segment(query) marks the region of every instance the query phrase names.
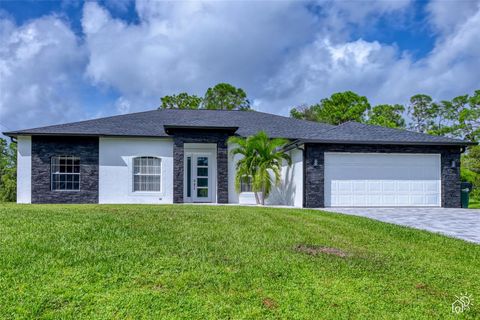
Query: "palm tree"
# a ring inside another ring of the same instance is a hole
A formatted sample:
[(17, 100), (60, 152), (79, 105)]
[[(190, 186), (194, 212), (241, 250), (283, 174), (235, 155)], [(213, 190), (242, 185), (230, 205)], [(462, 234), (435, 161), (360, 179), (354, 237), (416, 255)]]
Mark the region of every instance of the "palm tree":
[(288, 140), (277, 138), (271, 140), (263, 130), (256, 134), (247, 138), (235, 137), (230, 137), (229, 142), (238, 145), (230, 152), (234, 155), (240, 154), (243, 157), (237, 162), (236, 166), (235, 187), (239, 192), (242, 181), (250, 179), (257, 203), (264, 205), (266, 199), (269, 195), (273, 185), (279, 185), (281, 180), (281, 168), (284, 160), (291, 166), (291, 159), (289, 155), (281, 149), (288, 143)]
[[(232, 144), (237, 144), (236, 148), (231, 150), (232, 155), (241, 155), (241, 159), (236, 163), (235, 188), (240, 193), (241, 183), (247, 180), (252, 178), (256, 173), (256, 167), (257, 153), (255, 147), (255, 136), (249, 136), (248, 138), (236, 137), (234, 136), (229, 138), (228, 142)], [(254, 191), (257, 204), (259, 203), (258, 193)]]

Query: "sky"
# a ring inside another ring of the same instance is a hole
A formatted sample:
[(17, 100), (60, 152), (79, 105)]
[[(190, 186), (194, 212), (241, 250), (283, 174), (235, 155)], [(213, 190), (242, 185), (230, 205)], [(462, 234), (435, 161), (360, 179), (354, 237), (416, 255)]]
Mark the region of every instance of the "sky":
[(228, 82), (245, 90), (255, 110), (286, 115), (293, 106), (316, 103), (336, 92), (351, 90), (367, 97), (373, 105), (384, 103), (406, 103), (413, 94), (426, 93), (438, 100), (448, 99), (480, 89), (480, 0), (456, 1), (443, 0), (421, 1), (402, 0), (380, 1), (153, 1), (108, 0), (100, 1), (7, 1), (0, 1), (0, 131), (13, 130), (154, 109), (159, 107), (161, 96), (185, 92), (203, 96), (206, 89), (220, 82)]

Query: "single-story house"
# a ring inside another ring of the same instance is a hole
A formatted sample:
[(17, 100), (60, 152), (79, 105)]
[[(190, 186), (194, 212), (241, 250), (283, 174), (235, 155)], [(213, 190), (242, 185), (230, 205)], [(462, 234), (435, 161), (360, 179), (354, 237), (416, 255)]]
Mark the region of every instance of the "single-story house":
[(226, 142), (231, 135), (247, 137), (263, 130), (271, 137), (288, 138), (291, 142), (286, 149), (290, 154), (294, 164), (282, 167), (282, 182), (267, 199), (267, 203), (300, 207), (369, 206), (413, 206), (460, 207), (460, 155), (471, 142), (461, 140), (351, 122), (336, 126), (290, 118), (261, 112), (205, 110), (155, 110), (4, 133), (18, 142), (18, 170), (17, 203), (143, 203), (158, 204), (196, 202), (209, 203), (254, 203), (254, 197), (247, 182), (238, 193), (234, 188), (235, 165), (238, 159), (229, 152), (233, 147)]

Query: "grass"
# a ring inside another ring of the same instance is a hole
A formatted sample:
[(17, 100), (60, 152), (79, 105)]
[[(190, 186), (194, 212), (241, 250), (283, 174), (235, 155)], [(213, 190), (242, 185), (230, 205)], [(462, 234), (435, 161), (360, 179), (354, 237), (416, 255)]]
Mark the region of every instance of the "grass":
[[(473, 305), (460, 318), (480, 318), (480, 295), (479, 276), (480, 246), (435, 234), (387, 224), (363, 218), (308, 210), (223, 206), (64, 205), (28, 205), (0, 204), (0, 318), (96, 319), (129, 318), (207, 319), (212, 318), (264, 318), (268, 319), (369, 318), (427, 319), (454, 318), (450, 308), (456, 294), (467, 293), (473, 297)], [(319, 245), (335, 248), (348, 255), (342, 257), (324, 252), (313, 255), (295, 250), (297, 245)]]
[(469, 201), (469, 208), (476, 209), (480, 209), (480, 200), (476, 199), (474, 199), (470, 198)]

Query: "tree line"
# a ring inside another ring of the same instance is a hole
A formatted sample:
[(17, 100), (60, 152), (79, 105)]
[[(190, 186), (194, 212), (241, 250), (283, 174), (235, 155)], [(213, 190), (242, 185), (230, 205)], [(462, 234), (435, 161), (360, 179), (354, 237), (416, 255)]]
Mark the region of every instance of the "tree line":
[(464, 95), (456, 97), (451, 100), (434, 101), (429, 95), (419, 94), (410, 97), (410, 103), (406, 106), (399, 104), (382, 104), (372, 107), (367, 98), (350, 91), (335, 93), (328, 98), (321, 99), (319, 103), (308, 106), (304, 105), (291, 109), (290, 115), (294, 118), (327, 123), (337, 125), (349, 121), (353, 121), (392, 128), (400, 128), (428, 134), (449, 136), (474, 141), (478, 141), (480, 137), (480, 90), (476, 90), (472, 95)]
[(16, 201), (16, 159), (17, 147), (16, 143), (10, 143), (9, 145), (5, 139), (0, 138), (0, 202), (12, 201)]
[(161, 98), (161, 104), (159, 109), (197, 109), (220, 110), (239, 110), (246, 111), (251, 110), (250, 103), (244, 90), (227, 83), (220, 83), (212, 87), (207, 89), (203, 97), (201, 97), (183, 92), (178, 94), (168, 95)]

